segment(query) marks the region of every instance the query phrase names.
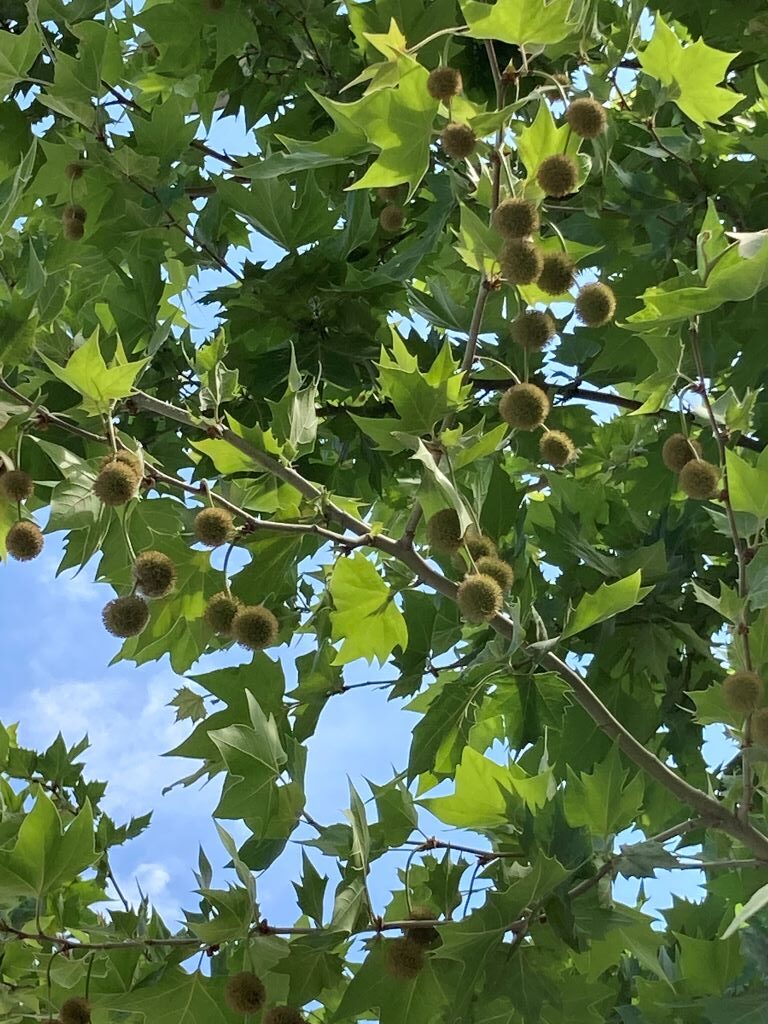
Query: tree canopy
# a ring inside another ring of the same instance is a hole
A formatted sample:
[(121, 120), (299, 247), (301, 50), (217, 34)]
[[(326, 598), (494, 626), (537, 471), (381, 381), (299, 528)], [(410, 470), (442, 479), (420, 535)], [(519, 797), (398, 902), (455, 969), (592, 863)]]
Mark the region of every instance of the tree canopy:
[[(180, 931), (146, 903), (121, 905), (109, 853), (149, 827), (149, 816), (116, 823), (101, 807), (106, 785), (90, 779), (79, 738), (58, 736), (41, 752), (23, 747), (23, 724), (0, 726), (0, 1012), (7, 1022), (194, 1024), (336, 1022), (522, 1024), (720, 1024), (763, 1020), (768, 996), (768, 710), (762, 682), (768, 669), (768, 407), (762, 401), (768, 258), (768, 22), (763, 1), (622, 0), (157, 0), (111, 7), (98, 0), (2, 0), (0, 21), (0, 553), (24, 561), (37, 557), (50, 534), (64, 539), (60, 571), (84, 568), (116, 593), (92, 628), (119, 636), (118, 659), (140, 664), (166, 658), (181, 680), (168, 700), (190, 732), (174, 753), (190, 761), (185, 786), (210, 778), (222, 793), (214, 814), (230, 866), (219, 878), (201, 852)], [(305, 799), (306, 744), (367, 662), (412, 736), (409, 758), (384, 785), (353, 779), (346, 819), (318, 823)], [(704, 875), (702, 900), (675, 899), (660, 916), (619, 900), (614, 883), (697, 867)], [(258, 876), (296, 842), (304, 844), (296, 904), (277, 922), (260, 914)], [(722, 765), (704, 759), (705, 728), (728, 736)], [(389, 872), (391, 899), (384, 906), (369, 894), (370, 870)], [(205, 656), (236, 645), (242, 664), (212, 670)], [(249, 830), (244, 845), (231, 839), (233, 821)]]

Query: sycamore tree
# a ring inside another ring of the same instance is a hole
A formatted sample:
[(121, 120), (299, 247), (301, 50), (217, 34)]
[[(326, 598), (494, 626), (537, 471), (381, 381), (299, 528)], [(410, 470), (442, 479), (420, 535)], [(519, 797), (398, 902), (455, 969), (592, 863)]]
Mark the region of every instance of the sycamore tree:
[[(221, 793), (214, 815), (229, 864), (222, 874), (192, 857), (184, 928), (122, 898), (109, 853), (148, 827), (148, 817), (117, 823), (101, 808), (106, 784), (89, 779), (77, 737), (54, 737), (44, 752), (23, 747), (23, 724), (0, 729), (0, 1015), (6, 1021), (299, 1024), (303, 1021), (679, 1024), (764, 1021), (768, 995), (768, 698), (768, 480), (764, 285), (768, 284), (768, 21), (762, 1), (630, 0), (156, 0), (111, 7), (98, 0), (4, 0), (0, 5), (0, 542), (3, 554), (27, 562), (54, 536), (63, 543), (62, 571), (82, 568), (115, 590), (94, 628), (121, 638), (118, 658), (139, 664), (166, 658), (181, 680), (168, 699), (190, 731), (174, 754), (189, 760), (188, 786), (211, 778)], [(304, 799), (306, 743), (368, 662), (402, 710), (411, 753), (384, 786), (355, 781), (344, 820), (318, 823)], [(658, 918), (617, 898), (615, 883), (697, 868), (705, 878), (701, 902), (678, 899)], [(258, 876), (297, 841), (304, 845), (296, 902), (275, 922), (259, 914)], [(210, 307), (215, 328), (202, 340), (184, 316), (193, 295)], [(727, 737), (720, 765), (703, 757), (704, 728)], [(391, 899), (377, 903), (368, 886), (372, 866), (388, 872)], [(205, 656), (229, 647), (241, 653), (238, 667), (210, 670)], [(232, 145), (216, 146), (210, 133), (230, 117)]]

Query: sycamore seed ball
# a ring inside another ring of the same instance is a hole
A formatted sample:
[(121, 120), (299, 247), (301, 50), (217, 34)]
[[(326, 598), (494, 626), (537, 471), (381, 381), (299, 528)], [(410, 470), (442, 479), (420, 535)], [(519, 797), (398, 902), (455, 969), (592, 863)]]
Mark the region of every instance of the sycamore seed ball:
[(263, 1024), (304, 1024), (304, 1018), (300, 1011), (292, 1007), (282, 1005), (270, 1007), (265, 1013), (263, 1019)]
[(541, 272), (543, 261), (542, 253), (531, 241), (523, 239), (507, 240), (499, 260), (503, 277), (511, 284), (520, 285), (528, 285), (536, 282)]
[(93, 486), (93, 491), (103, 504), (112, 507), (124, 505), (136, 496), (138, 482), (136, 473), (125, 464), (115, 461), (104, 467), (97, 476)]
[(82, 164), (76, 161), (68, 164), (65, 168), (65, 175), (71, 180), (77, 180), (82, 176), (84, 168)]
[(198, 541), (209, 547), (217, 547), (229, 540), (232, 535), (234, 524), (232, 515), (228, 510), (216, 507), (204, 509), (197, 513), (193, 524), (195, 535)]
[(492, 539), (486, 536), (479, 534), (473, 527), (467, 533), (464, 539), (464, 543), (470, 555), (474, 561), (487, 556), (495, 556), (497, 552), (496, 546)]
[(377, 197), (382, 201), (386, 203), (395, 202), (402, 198), (403, 192), (403, 188), (400, 184), (396, 186), (382, 186), (377, 188), (376, 191)]
[(263, 1007), (266, 997), (266, 991), (263, 982), (253, 972), (243, 971), (229, 977), (226, 984), (224, 994), (227, 1005), (233, 1012), (243, 1014), (256, 1013)]
[(28, 561), (37, 557), (42, 551), (44, 544), (43, 534), (37, 525), (33, 522), (24, 520), (14, 523), (9, 530), (6, 539), (6, 547), (9, 555), (17, 561)]
[(84, 225), (86, 220), (87, 214), (85, 210), (82, 206), (76, 204), (72, 204), (65, 207), (62, 213), (62, 222), (64, 237), (70, 240), (78, 240), (82, 238), (84, 233)]
[(549, 412), (550, 402), (545, 392), (535, 385), (528, 383), (522, 383), (511, 386), (502, 396), (499, 403), (499, 412), (502, 419), (515, 429), (530, 431), (535, 429), (543, 424)]
[(493, 555), (487, 555), (480, 558), (476, 561), (476, 567), (479, 574), (492, 578), (498, 585), (503, 593), (507, 593), (511, 588), (514, 582), (514, 572), (511, 566), (505, 560)]
[(556, 327), (554, 319), (549, 313), (532, 310), (527, 310), (518, 316), (511, 324), (510, 333), (513, 341), (525, 349), (534, 350), (541, 350), (556, 334)]
[(103, 623), (108, 632), (117, 637), (124, 638), (135, 636), (142, 632), (149, 619), (149, 607), (144, 599), (134, 594), (112, 599), (104, 608), (102, 612)]
[(494, 578), (480, 574), (473, 574), (466, 577), (458, 587), (457, 600), (460, 611), (467, 622), (474, 624), (487, 622), (500, 612), (503, 606), (503, 594), (501, 588)]
[(443, 149), (448, 156), (455, 159), (464, 159), (471, 155), (475, 148), (477, 140), (474, 132), (469, 124), (452, 122), (448, 124), (441, 133), (441, 141)]
[(748, 714), (756, 709), (762, 702), (764, 687), (761, 677), (755, 672), (744, 670), (728, 675), (723, 684), (723, 696), (726, 706), (732, 711), (744, 714)]
[(23, 470), (8, 470), (0, 476), (0, 492), (8, 501), (19, 502), (26, 500), (32, 495), (34, 488), (34, 482), (31, 476)]
[(78, 204), (71, 204), (64, 207), (62, 214), (62, 219), (79, 221), (83, 223), (87, 220), (87, 212), (84, 207)]
[(666, 440), (662, 448), (662, 460), (665, 466), (673, 472), (679, 473), (688, 462), (701, 456), (702, 450), (700, 443), (696, 440), (688, 437), (681, 433), (674, 433)]
[(540, 223), (538, 210), (534, 203), (520, 198), (507, 198), (500, 203), (493, 214), (493, 225), (497, 232), (504, 237), (509, 239), (520, 238), (530, 235), (538, 229)]
[(442, 66), (430, 72), (427, 81), (427, 89), (433, 98), (442, 101), (447, 101), (461, 92), (463, 86), (461, 74), (458, 70), (447, 66)]
[(568, 292), (574, 282), (575, 263), (567, 254), (560, 252), (555, 252), (544, 255), (540, 276), (536, 283), (540, 289), (550, 295), (556, 296)]
[(546, 158), (540, 165), (536, 174), (537, 182), (547, 196), (556, 198), (560, 198), (573, 193), (576, 189), (578, 180), (578, 167), (576, 163), (571, 157), (564, 154), (557, 154)]
[(405, 212), (400, 206), (393, 204), (389, 204), (382, 209), (379, 216), (379, 221), (382, 228), (387, 232), (394, 233), (402, 229), (405, 219)]
[(581, 138), (594, 139), (604, 132), (607, 124), (607, 117), (605, 109), (600, 103), (591, 98), (579, 98), (571, 102), (566, 112), (566, 120), (572, 131)]
[(539, 450), (543, 461), (555, 467), (564, 467), (576, 457), (576, 449), (571, 439), (564, 431), (550, 430), (543, 434), (539, 443)]
[(588, 284), (581, 288), (575, 303), (575, 310), (580, 319), (587, 327), (602, 327), (613, 319), (616, 311), (616, 298), (614, 292), (609, 286), (599, 282)]
[(753, 714), (751, 722), (751, 728), (753, 741), (758, 745), (768, 747), (768, 708), (760, 708)]
[(168, 594), (174, 586), (176, 581), (176, 570), (174, 564), (170, 558), (161, 552), (151, 550), (140, 553), (137, 557), (133, 567), (134, 577), (138, 587), (147, 598), (159, 598)]
[(229, 594), (225, 592), (221, 592), (212, 596), (207, 603), (203, 617), (205, 622), (215, 633), (225, 636), (231, 635), (233, 621), (240, 607), (240, 603)]
[(404, 937), (387, 942), (386, 955), (386, 965), (392, 976), (400, 980), (411, 980), (418, 976), (425, 963), (425, 954), (422, 946), (408, 937)]
[(235, 640), (242, 646), (251, 650), (262, 650), (275, 644), (279, 631), (278, 621), (271, 611), (262, 605), (240, 607), (236, 613), (232, 622), (232, 634)]
[(143, 475), (143, 471), (141, 459), (134, 452), (122, 449), (115, 453), (107, 456), (102, 460), (101, 467), (103, 469), (116, 463), (125, 466), (133, 472), (139, 481)]
[(84, 235), (84, 223), (79, 220), (63, 220), (63, 231), (64, 237), (68, 240), (81, 240)]
[(717, 486), (721, 475), (718, 467), (704, 460), (696, 458), (689, 461), (680, 471), (679, 480), (680, 487), (690, 498), (704, 500), (714, 497), (717, 493)]
[(89, 1024), (91, 1017), (91, 1008), (89, 1003), (86, 999), (79, 997), (73, 997), (65, 1001), (62, 1005), (59, 1012), (59, 1018), (62, 1024)]
[(428, 521), (426, 528), (428, 544), (432, 550), (438, 553), (447, 554), (455, 552), (461, 544), (462, 538), (459, 516), (454, 508), (444, 508), (435, 513)]
[[(419, 945), (427, 947), (438, 941), (440, 935), (435, 927), (419, 928), (413, 927), (405, 930), (405, 937)], [(412, 907), (408, 918), (413, 921), (429, 921), (437, 919), (439, 915), (432, 911), (430, 907), (420, 905)]]

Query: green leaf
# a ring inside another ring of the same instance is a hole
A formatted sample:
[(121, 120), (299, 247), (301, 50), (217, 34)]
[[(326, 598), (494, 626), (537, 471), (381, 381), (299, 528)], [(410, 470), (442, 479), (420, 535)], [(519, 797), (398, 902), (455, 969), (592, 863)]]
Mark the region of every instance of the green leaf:
[(461, 8), (470, 30), (469, 35), (482, 39), (493, 39), (512, 44), (551, 44), (560, 42), (576, 28), (576, 22), (570, 20), (572, 0), (500, 0), (491, 5), (474, 0), (460, 0)]
[(236, 182), (228, 180), (218, 180), (217, 185), (218, 193), (224, 203), (254, 227), (280, 246), (289, 251), (315, 241), (328, 232), (338, 219), (338, 213), (328, 207), (326, 198), (311, 173), (305, 173), (297, 189), (292, 187), (290, 181), (277, 178), (265, 178), (254, 182), (247, 188)]
[(641, 586), (642, 571), (638, 571), (612, 584), (602, 584), (594, 594), (585, 594), (569, 618), (562, 635), (563, 639), (583, 631), (598, 623), (615, 616), (639, 603), (654, 588)]
[(642, 801), (644, 792), (644, 782), (641, 774), (635, 774), (627, 781), (628, 771), (622, 765), (618, 748), (613, 746), (609, 755), (595, 767), (592, 773), (576, 776), (572, 770), (568, 769), (568, 783), (565, 793), (564, 808), (567, 819), (573, 827), (587, 826), (592, 834), (605, 838), (630, 824)]
[(4, 97), (10, 93), (14, 86), (25, 78), (27, 72), (39, 54), (41, 45), (40, 35), (37, 26), (31, 19), (20, 34), (5, 30), (0, 33), (0, 93)]
[(728, 448), (726, 454), (726, 462), (729, 500), (734, 511), (751, 513), (761, 520), (768, 518), (768, 449), (760, 453), (755, 465), (752, 465)]
[(96, 997), (99, 1009), (111, 1008), (122, 1013), (141, 1014), (145, 1020), (160, 1024), (234, 1024), (243, 1018), (229, 1009), (224, 996), (226, 977), (210, 978), (197, 972), (190, 974), (180, 968), (170, 968), (159, 982), (115, 995)]
[(188, 719), (194, 723), (203, 719), (207, 716), (204, 697), (198, 693), (185, 686), (177, 689), (176, 693), (168, 705), (176, 708), (176, 721), (182, 721)]
[(117, 358), (113, 366), (107, 367), (101, 354), (97, 332), (93, 332), (75, 351), (63, 368), (43, 356), (47, 366), (60, 380), (79, 393), (89, 402), (96, 411), (103, 412), (107, 411), (113, 401), (126, 397), (131, 393), (138, 375), (147, 363), (147, 359), (130, 362)]
[(296, 893), (298, 905), (302, 912), (312, 919), (318, 927), (322, 927), (324, 895), (328, 881), (327, 876), (321, 876), (307, 855), (306, 851), (302, 851), (302, 876), (301, 883), (292, 883)]
[(752, 917), (768, 905), (768, 883), (759, 888), (742, 907), (720, 937), (723, 941), (727, 940), (739, 930)]
[(408, 641), (408, 632), (405, 620), (394, 599), (394, 594), (381, 578), (372, 563), (362, 554), (356, 553), (351, 557), (338, 559), (328, 587), (336, 609), (331, 614), (333, 641), (344, 641), (333, 664), (343, 665), (362, 657), (370, 663), (375, 656), (383, 666), (396, 646), (405, 649)]
[(651, 878), (655, 876), (655, 871), (659, 869), (675, 869), (678, 865), (678, 860), (659, 843), (653, 840), (649, 840), (644, 842), (620, 846), (621, 853), (616, 862), (616, 871), (627, 878)]

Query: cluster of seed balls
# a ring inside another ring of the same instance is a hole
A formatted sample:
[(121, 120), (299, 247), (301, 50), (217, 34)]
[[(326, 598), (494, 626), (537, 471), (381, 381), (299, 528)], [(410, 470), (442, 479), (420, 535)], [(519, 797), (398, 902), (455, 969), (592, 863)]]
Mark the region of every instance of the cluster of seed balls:
[[(551, 407), (549, 397), (543, 389), (531, 383), (526, 382), (515, 384), (504, 392), (499, 401), (499, 415), (511, 427), (517, 430), (530, 431), (543, 427)], [(545, 429), (539, 442), (539, 453), (544, 462), (557, 468), (564, 467), (576, 458), (577, 450), (570, 436), (563, 431)]]
[[(243, 971), (229, 977), (225, 987), (225, 1000), (229, 1009), (238, 1014), (247, 1014), (258, 1013), (263, 1009), (267, 995), (264, 983), (256, 974), (250, 971)], [(263, 1013), (262, 1024), (304, 1024), (304, 1018), (298, 1009), (285, 1005), (277, 1005), (269, 1008)]]
[[(425, 965), (427, 951), (435, 947), (441, 941), (437, 928), (425, 926), (406, 928), (403, 937), (386, 942), (385, 963), (392, 976), (400, 980), (412, 980), (419, 974)], [(410, 912), (410, 921), (433, 921), (437, 917), (428, 906), (414, 906)]]
[(662, 459), (666, 467), (678, 475), (679, 487), (691, 498), (704, 500), (716, 497), (721, 473), (720, 468), (701, 458), (702, 450), (699, 442), (681, 433), (674, 433), (666, 440), (662, 448)]
[[(155, 549), (139, 553), (133, 564), (134, 586), (132, 592), (109, 601), (102, 611), (104, 626), (114, 636), (125, 639), (140, 634), (149, 622), (150, 612), (148, 600), (165, 597), (173, 590), (177, 577), (176, 567), (169, 556)], [(253, 650), (262, 650), (273, 645), (278, 637), (279, 623), (273, 613), (263, 605), (243, 605), (226, 590), (209, 598), (204, 613), (204, 621), (218, 635), (232, 638), (243, 647)], [(143, 477), (142, 461), (132, 451), (121, 450), (104, 458), (93, 486), (93, 493), (107, 507), (122, 507), (137, 496)], [(236, 533), (233, 516), (227, 509), (213, 507), (200, 510), (195, 517), (193, 527), (196, 540), (212, 549), (232, 540)], [(28, 561), (38, 556), (43, 548), (43, 534), (33, 521), (19, 519), (9, 530), (6, 540), (8, 553), (17, 560)], [(0, 474), (0, 495), (19, 504), (33, 494), (34, 482), (27, 472), (16, 469)]]
[(768, 746), (768, 707), (761, 706), (764, 698), (764, 684), (762, 679), (755, 671), (741, 670), (728, 676), (723, 683), (723, 699), (727, 707), (732, 711), (745, 716), (751, 716), (750, 727), (753, 741), (761, 746)]
[[(67, 240), (76, 241), (81, 240), (84, 234), (87, 213), (83, 206), (75, 203), (70, 203), (64, 207), (61, 217), (63, 234)], [(73, 182), (79, 179), (83, 173), (83, 165), (77, 162), (72, 162), (65, 167), (65, 175)]]
[(463, 548), (469, 555), (473, 569), (458, 586), (457, 601), (460, 610), (467, 623), (480, 624), (489, 621), (502, 610), (505, 595), (509, 592), (514, 582), (514, 572), (511, 566), (499, 556), (494, 541), (471, 530), (463, 535), (458, 514), (453, 508), (444, 508), (432, 515), (426, 525), (427, 542), (435, 554), (457, 556), (457, 563), (466, 566), (459, 554)]

